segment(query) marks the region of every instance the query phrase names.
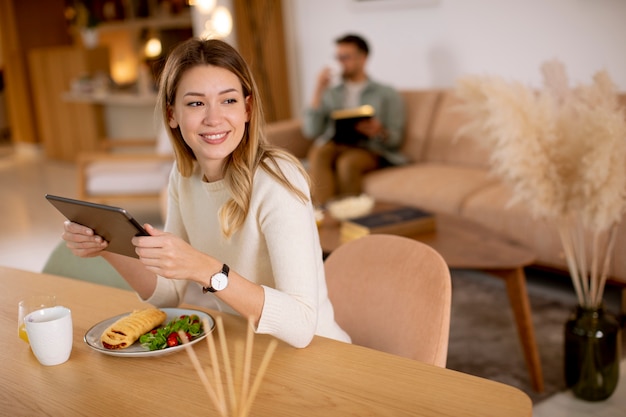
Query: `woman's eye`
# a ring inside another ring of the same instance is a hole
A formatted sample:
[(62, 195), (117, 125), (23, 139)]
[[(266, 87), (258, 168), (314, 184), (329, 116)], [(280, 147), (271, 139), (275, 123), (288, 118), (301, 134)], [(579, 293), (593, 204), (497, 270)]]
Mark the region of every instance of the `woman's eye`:
[(202, 105), (203, 103), (199, 101), (195, 101), (187, 103), (187, 106), (192, 107), (197, 107)]
[(225, 104), (232, 104), (237, 103), (237, 99), (233, 98), (229, 98), (224, 101)]

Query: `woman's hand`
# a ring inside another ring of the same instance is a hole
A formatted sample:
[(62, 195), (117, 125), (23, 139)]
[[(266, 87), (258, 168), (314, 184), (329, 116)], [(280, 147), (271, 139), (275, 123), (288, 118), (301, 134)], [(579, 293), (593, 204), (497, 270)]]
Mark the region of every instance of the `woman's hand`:
[[(205, 287), (210, 285), (210, 277), (221, 269), (223, 264), (209, 255), (196, 250), (184, 240), (172, 234), (157, 230), (147, 223), (144, 228), (151, 236), (138, 236), (133, 238), (132, 242), (136, 247), (136, 252), (146, 269), (151, 272), (168, 279), (188, 280), (197, 282)], [(259, 322), (264, 303), (265, 295), (263, 287), (253, 283), (242, 277), (235, 271), (230, 269), (228, 288), (214, 294), (244, 317), (252, 317), (256, 326)]]
[(136, 247), (136, 251), (140, 260), (148, 270), (163, 277), (173, 279), (187, 279), (198, 281), (202, 278), (196, 275), (203, 272), (217, 270), (223, 265), (211, 257), (195, 249), (188, 243), (175, 235), (158, 230), (146, 223), (145, 229), (151, 236), (138, 236), (133, 238), (132, 242)]
[(61, 238), (66, 241), (66, 246), (71, 250), (74, 255), (85, 258), (94, 257), (99, 256), (103, 250), (107, 249), (108, 243), (100, 236), (95, 234), (93, 230), (87, 227), (68, 221), (64, 221), (64, 231)]

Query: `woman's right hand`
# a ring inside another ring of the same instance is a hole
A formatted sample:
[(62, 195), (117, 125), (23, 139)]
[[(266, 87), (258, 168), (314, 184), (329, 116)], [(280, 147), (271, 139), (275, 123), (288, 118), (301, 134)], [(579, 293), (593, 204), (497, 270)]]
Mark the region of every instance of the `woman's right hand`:
[(74, 255), (85, 258), (99, 256), (103, 250), (105, 250), (108, 244), (101, 236), (95, 234), (93, 230), (87, 227), (68, 221), (64, 221), (64, 232), (62, 235), (62, 239), (66, 241), (66, 245), (71, 250)]

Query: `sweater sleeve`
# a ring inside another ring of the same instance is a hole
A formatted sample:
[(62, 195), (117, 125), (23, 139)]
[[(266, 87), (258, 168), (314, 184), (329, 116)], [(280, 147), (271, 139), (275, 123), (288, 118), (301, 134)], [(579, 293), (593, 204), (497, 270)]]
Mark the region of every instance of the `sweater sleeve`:
[[(294, 194), (274, 180), (269, 180), (270, 187), (261, 187), (257, 196), (259, 204), (258, 217), (260, 227), (268, 249), (275, 287), (264, 286), (265, 302), (257, 330), (260, 333), (269, 333), (296, 347), (305, 347), (310, 343), (316, 331), (317, 326), (320, 285), (325, 285), (321, 250), (312, 208), (310, 202), (303, 202)], [(291, 164), (281, 163), (281, 168), (291, 182), (309, 197), (309, 191), (305, 179)]]

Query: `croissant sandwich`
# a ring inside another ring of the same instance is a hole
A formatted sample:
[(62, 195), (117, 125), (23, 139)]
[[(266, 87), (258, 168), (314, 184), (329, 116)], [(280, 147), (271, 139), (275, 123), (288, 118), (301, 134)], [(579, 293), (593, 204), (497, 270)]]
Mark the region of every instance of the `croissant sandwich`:
[(128, 347), (138, 340), (140, 336), (148, 332), (163, 323), (167, 317), (167, 313), (155, 308), (150, 308), (142, 310), (136, 310), (129, 315), (121, 318), (115, 322), (105, 330), (101, 336), (102, 345), (107, 349), (123, 349)]

